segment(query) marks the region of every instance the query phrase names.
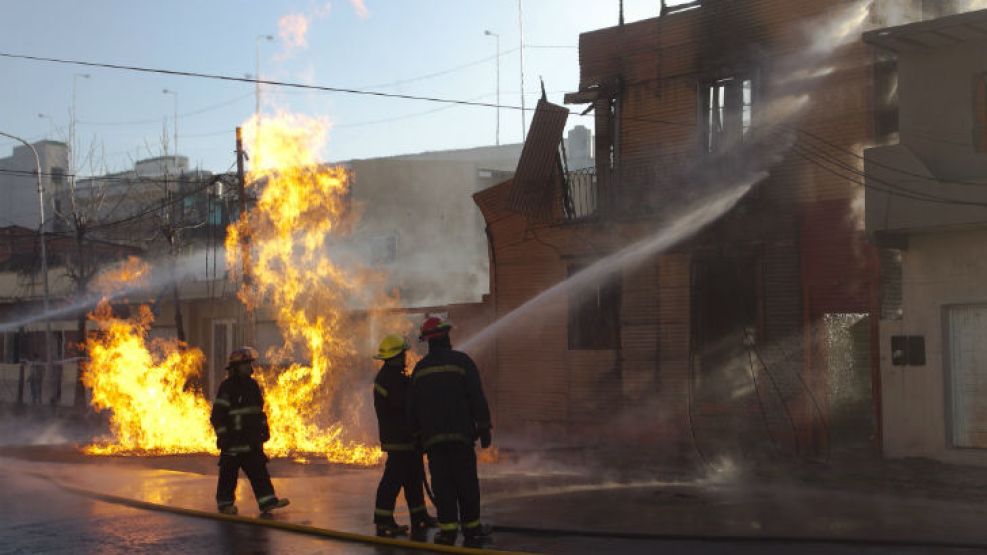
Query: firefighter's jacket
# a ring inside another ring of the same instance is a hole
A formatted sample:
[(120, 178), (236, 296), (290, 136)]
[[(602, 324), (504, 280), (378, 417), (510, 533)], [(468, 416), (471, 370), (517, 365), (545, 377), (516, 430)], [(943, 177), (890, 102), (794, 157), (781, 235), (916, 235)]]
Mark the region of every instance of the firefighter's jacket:
[(217, 435), (217, 446), (224, 454), (238, 454), (262, 450), (262, 445), (269, 439), (270, 435), (267, 417), (264, 411), (264, 401), (260, 387), (254, 379), (239, 375), (234, 375), (224, 380), (220, 385), (213, 406), (210, 420)]
[(404, 374), (404, 366), (400, 363), (396, 364), (385, 362), (376, 377), (374, 383), (374, 404), (378, 421), (379, 435), (382, 450), (387, 452), (398, 451), (413, 451), (416, 447), (410, 426), (407, 408), (408, 391), (410, 384), (410, 378)]
[(412, 374), (409, 404), (409, 412), (412, 426), (426, 450), (437, 444), (448, 442), (460, 442), (472, 444), (479, 435), (480, 430), (488, 430), (491, 426), (490, 413), (476, 365), (470, 357), (464, 353), (447, 348), (432, 349), (415, 367)]

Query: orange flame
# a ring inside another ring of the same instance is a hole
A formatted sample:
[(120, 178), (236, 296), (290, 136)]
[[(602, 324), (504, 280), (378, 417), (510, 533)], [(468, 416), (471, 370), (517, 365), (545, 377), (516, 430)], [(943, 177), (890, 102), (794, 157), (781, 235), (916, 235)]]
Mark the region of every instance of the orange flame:
[[(320, 458), (339, 463), (374, 464), (382, 457), (379, 448), (357, 442), (351, 426), (344, 426), (353, 411), (339, 387), (342, 381), (353, 381), (353, 369), (366, 369), (368, 364), (357, 348), (359, 335), (354, 309), (374, 316), (373, 327), (382, 333), (407, 332), (410, 325), (406, 318), (389, 313), (396, 300), (384, 293), (384, 276), (364, 268), (339, 266), (330, 256), (331, 238), (344, 234), (355, 219), (348, 196), (348, 175), (345, 169), (321, 165), (318, 154), (327, 137), (327, 121), (300, 116), (286, 115), (264, 120), (262, 135), (253, 119), (246, 126), (248, 144), (256, 145), (247, 184), (258, 197), (256, 206), (229, 228), (226, 243), (229, 267), (247, 270), (237, 295), (249, 312), (268, 311), (279, 326), (284, 342), (265, 353), (272, 366), (257, 373), (265, 393), (266, 409), (271, 427), (271, 439), (265, 446), (269, 454), (304, 461)], [(208, 421), (209, 403), (199, 392), (185, 385), (199, 373), (205, 359), (200, 351), (174, 342), (147, 339), (152, 314), (145, 306), (132, 320), (114, 318), (105, 302), (92, 314), (102, 333), (86, 342), (91, 361), (85, 384), (92, 388), (94, 407), (111, 410), (113, 438), (86, 449), (91, 453), (170, 453), (215, 452), (214, 437)], [(110, 284), (128, 280), (131, 274), (122, 271), (107, 278)]]
[(89, 356), (89, 370), (83, 374), (84, 384), (92, 390), (92, 405), (99, 410), (111, 409), (111, 427), (113, 438), (88, 447), (86, 451), (92, 454), (108, 454), (126, 452), (155, 453), (190, 453), (215, 451), (215, 439), (209, 423), (210, 406), (204, 398), (186, 389), (187, 382), (196, 376), (205, 359), (200, 350), (186, 348), (175, 340), (151, 339), (147, 337), (153, 317), (148, 307), (140, 305), (137, 315), (131, 319), (114, 318), (109, 304), (104, 299), (90, 317), (99, 324), (100, 333), (86, 341), (85, 346)]

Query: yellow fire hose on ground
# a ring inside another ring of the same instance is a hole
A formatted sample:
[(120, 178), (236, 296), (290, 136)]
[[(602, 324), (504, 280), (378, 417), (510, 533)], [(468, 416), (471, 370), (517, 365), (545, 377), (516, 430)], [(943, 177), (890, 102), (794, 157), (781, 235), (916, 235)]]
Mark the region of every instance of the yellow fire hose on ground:
[(489, 549), (441, 545), (415, 541), (366, 535), (274, 520), (226, 514), (153, 503), (125, 497), (101, 493), (63, 483), (52, 477), (41, 473), (29, 472), (32, 476), (46, 480), (67, 492), (105, 502), (139, 509), (170, 513), (185, 516), (257, 526), (342, 541), (387, 546), (409, 550), (470, 555), (534, 555), (522, 552), (493, 550)]

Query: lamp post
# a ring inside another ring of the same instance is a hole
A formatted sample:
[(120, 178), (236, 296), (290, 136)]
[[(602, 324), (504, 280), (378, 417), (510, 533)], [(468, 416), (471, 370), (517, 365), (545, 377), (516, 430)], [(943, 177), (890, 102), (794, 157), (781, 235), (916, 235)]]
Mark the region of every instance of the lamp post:
[(71, 111), (69, 135), (69, 146), (70, 150), (69, 157), (69, 169), (70, 179), (74, 179), (74, 175), (76, 170), (75, 166), (76, 146), (76, 136), (77, 106), (76, 100), (77, 96), (77, 83), (79, 78), (89, 79), (92, 75), (84, 73), (73, 74)]
[(173, 134), (174, 138), (173, 151), (173, 158), (176, 170), (178, 170), (178, 95), (177, 91), (163, 88), (162, 93), (168, 95), (172, 95), (174, 100), (173, 107)]
[(523, 22), (522, 0), (518, 0), (519, 43), (520, 69), (521, 120), (522, 124), (522, 143), (526, 138), (525, 96), (524, 81), (524, 45)]
[(259, 81), (261, 77), (260, 72), (260, 46), (262, 41), (273, 41), (275, 36), (268, 34), (258, 35), (255, 40), (255, 117), (258, 121), (259, 126), (259, 115), (261, 103), (260, 99), (261, 95), (260, 83)]
[(29, 148), (33, 155), (35, 162), (39, 208), (40, 242), (41, 269), (43, 285), (43, 302), (45, 329), (45, 349), (46, 375), (52, 376), (52, 334), (50, 318), (50, 295), (46, 240), (44, 201), (44, 195), (40, 159), (36, 148), (25, 139), (0, 131), (0, 135), (20, 142)]
[(495, 37), (496, 43), (496, 102), (497, 106), (496, 111), (496, 145), (500, 146), (500, 107), (501, 103), (500, 92), (501, 88), (500, 83), (500, 35), (489, 30), (485, 30), (484, 35)]
[(55, 126), (53, 117), (47, 114), (39, 113), (38, 116), (39, 119), (47, 119), (49, 123), (49, 127), (48, 136), (50, 137), (54, 134)]

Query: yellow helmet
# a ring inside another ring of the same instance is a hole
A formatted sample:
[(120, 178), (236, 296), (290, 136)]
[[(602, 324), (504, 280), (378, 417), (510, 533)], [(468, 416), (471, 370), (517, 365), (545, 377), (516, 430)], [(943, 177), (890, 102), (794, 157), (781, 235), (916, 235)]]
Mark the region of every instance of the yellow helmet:
[(408, 350), (410, 346), (402, 336), (398, 335), (387, 335), (380, 343), (377, 354), (372, 358), (379, 360), (386, 360), (395, 357)]

